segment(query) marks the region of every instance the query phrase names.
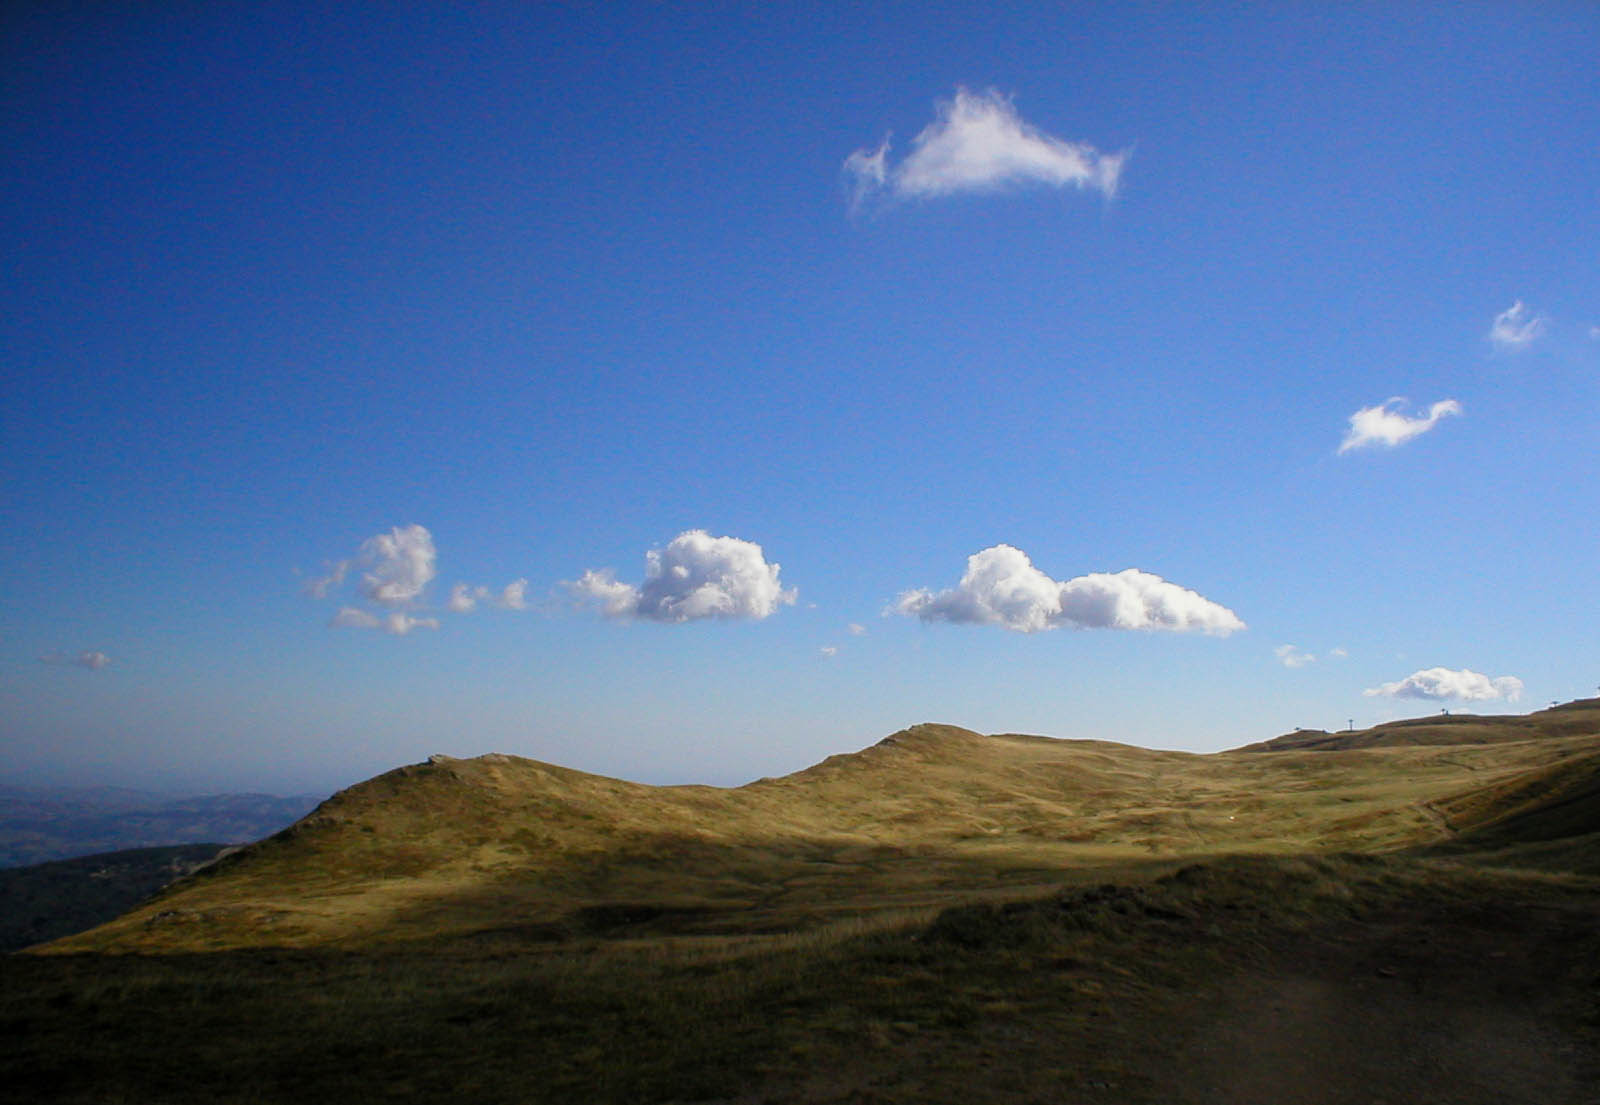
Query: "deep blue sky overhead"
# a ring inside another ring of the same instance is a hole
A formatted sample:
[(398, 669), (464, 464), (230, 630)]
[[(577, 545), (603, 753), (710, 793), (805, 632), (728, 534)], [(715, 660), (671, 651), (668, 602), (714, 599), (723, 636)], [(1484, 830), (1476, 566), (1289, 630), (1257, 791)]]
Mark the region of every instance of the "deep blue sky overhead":
[(323, 791), (427, 755), (505, 751), (643, 781), (734, 783), (791, 770), (922, 720), (1209, 752), (1285, 731), (1450, 710), (1518, 711), (1593, 693), (1600, 682), (1600, 472), (1600, 7), (1579, 2), (1532, 5), (874, 5), (822, 14), (792, 5), (8, 5), (0, 21), (0, 254), (4, 254), (0, 723), (10, 782)]

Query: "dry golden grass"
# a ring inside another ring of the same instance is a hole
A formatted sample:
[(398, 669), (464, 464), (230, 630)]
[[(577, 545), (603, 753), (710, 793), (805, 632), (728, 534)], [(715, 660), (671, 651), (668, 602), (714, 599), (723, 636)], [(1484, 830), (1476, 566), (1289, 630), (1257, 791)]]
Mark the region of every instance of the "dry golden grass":
[(291, 829), (240, 853), (117, 921), (50, 946), (49, 950), (205, 950), (257, 946), (355, 946), (453, 936), (555, 940), (583, 935), (756, 934), (802, 929), (845, 918), (1044, 890), (1100, 877), (1150, 878), (1188, 859), (1237, 853), (1380, 852), (1442, 844), (1594, 776), (1600, 704), (1582, 703), (1521, 718), (1450, 718), (1450, 732), (1473, 743), (1438, 744), (1440, 722), (1405, 722), (1340, 737), (1344, 745), (1325, 750), (1249, 750), (1201, 755), (922, 725), (794, 774), (734, 788), (645, 786), (497, 754), (403, 767), (337, 794)]

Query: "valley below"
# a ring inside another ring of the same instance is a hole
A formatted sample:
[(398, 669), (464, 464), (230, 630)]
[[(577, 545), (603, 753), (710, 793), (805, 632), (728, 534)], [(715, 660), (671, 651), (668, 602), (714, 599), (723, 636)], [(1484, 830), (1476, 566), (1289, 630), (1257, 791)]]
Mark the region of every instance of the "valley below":
[(339, 792), (285, 831), (227, 855), (109, 923), (0, 960), (0, 1101), (946, 1102), (1595, 1102), (1600, 1078), (1600, 699), (1514, 717), (1431, 717), (1348, 733), (1300, 733), (1209, 756), (922, 724), (794, 774), (734, 788), (644, 786), (509, 756), (433, 757)]

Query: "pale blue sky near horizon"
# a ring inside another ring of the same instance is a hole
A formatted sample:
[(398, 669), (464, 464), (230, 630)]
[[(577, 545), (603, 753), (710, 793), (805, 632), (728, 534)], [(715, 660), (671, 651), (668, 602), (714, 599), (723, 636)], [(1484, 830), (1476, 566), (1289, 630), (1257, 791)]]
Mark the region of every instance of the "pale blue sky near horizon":
[[(0, 722), (8, 783), (115, 783), (175, 790), (327, 791), (432, 753), (508, 752), (641, 781), (735, 783), (794, 770), (920, 721), (1212, 752), (1281, 733), (1449, 710), (1512, 713), (1595, 693), (1600, 680), (1600, 494), (1595, 481), (1600, 418), (1600, 7), (1573, 4), (870, 5), (818, 14), (801, 5), (306, 5), (9, 5), (0, 22), (3, 425)], [(703, 617), (666, 583), (643, 587), (649, 551), (706, 576), (727, 617)], [(969, 558), (1003, 545), (1032, 561), (1004, 593), (966, 572)], [(1181, 587), (1141, 591), (1081, 578), (1128, 568)], [(1372, 436), (1343, 451), (1355, 416), (1396, 398)], [(1123, 615), (1070, 600), (1080, 587), (1121, 588)]]

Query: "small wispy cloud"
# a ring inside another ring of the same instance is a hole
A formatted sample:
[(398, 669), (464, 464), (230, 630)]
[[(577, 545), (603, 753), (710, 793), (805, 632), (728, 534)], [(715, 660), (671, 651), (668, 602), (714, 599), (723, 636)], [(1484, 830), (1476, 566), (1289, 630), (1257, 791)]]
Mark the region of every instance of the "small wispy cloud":
[(1316, 657), (1292, 644), (1284, 644), (1274, 648), (1274, 654), (1285, 667), (1296, 669), (1304, 667), (1315, 662)]
[(1548, 318), (1530, 309), (1519, 299), (1510, 307), (1496, 316), (1488, 334), (1488, 340), (1498, 349), (1504, 351), (1517, 351), (1525, 348), (1545, 333), (1548, 327)]
[(897, 199), (935, 198), (959, 193), (988, 192), (1011, 186), (1032, 185), (1097, 190), (1108, 198), (1114, 197), (1129, 151), (1106, 154), (1087, 144), (1071, 142), (1051, 136), (1021, 119), (1010, 99), (994, 89), (978, 93), (959, 87), (953, 98), (936, 103), (936, 118), (913, 139), (911, 152), (897, 164), (890, 164), (890, 140), (887, 136), (876, 148), (855, 150), (844, 162), (844, 173), (852, 187), (852, 207), (877, 194)]
[(1515, 702), (1524, 690), (1524, 683), (1515, 676), (1490, 677), (1468, 669), (1454, 670), (1436, 667), (1417, 671), (1401, 680), (1382, 684), (1364, 691), (1364, 696), (1429, 700), (1444, 700), (1453, 699), (1473, 701), (1504, 699)]
[(820, 648), (820, 654), (826, 658), (832, 658), (838, 655), (839, 650), (838, 646), (830, 645), (825, 645)]
[(865, 625), (858, 623), (850, 623), (847, 627), (847, 631), (853, 636), (862, 636), (866, 635), (868, 631)]
[(574, 594), (597, 604), (606, 617), (678, 623), (708, 619), (766, 619), (781, 606), (796, 602), (796, 590), (783, 588), (779, 580), (780, 565), (766, 561), (761, 545), (733, 537), (714, 537), (702, 529), (680, 533), (664, 548), (647, 551), (645, 580), (638, 586), (616, 580), (612, 569), (588, 570), (577, 580), (563, 584)]
[(525, 610), (528, 606), (526, 594), (529, 581), (521, 577), (496, 592), (485, 586), (472, 586), (465, 583), (458, 583), (453, 586), (446, 604), (447, 609), (455, 613), (466, 613), (475, 609), (481, 602), (505, 610)]
[(1117, 573), (1093, 573), (1058, 582), (1035, 567), (1022, 550), (1002, 543), (972, 555), (957, 586), (937, 593), (922, 588), (902, 593), (889, 610), (926, 621), (991, 625), (1026, 633), (1060, 628), (1146, 630), (1197, 632), (1223, 636), (1246, 627), (1234, 612), (1194, 592), (1132, 567)]
[(1393, 447), (1410, 440), (1430, 430), (1447, 416), (1458, 416), (1463, 413), (1461, 404), (1452, 398), (1433, 403), (1425, 415), (1407, 416), (1396, 409), (1406, 401), (1403, 397), (1394, 397), (1379, 405), (1360, 409), (1349, 417), (1349, 429), (1337, 452), (1341, 454), (1357, 449), (1376, 446)]
[(111, 659), (105, 652), (96, 650), (87, 650), (76, 652), (52, 652), (39, 657), (39, 662), (53, 666), (69, 666), (91, 671), (99, 671), (112, 663)]
[(391, 611), (381, 614), (376, 614), (354, 607), (342, 607), (328, 623), (333, 627), (354, 628), (380, 630), (392, 636), (404, 636), (416, 629), (438, 629), (440, 624), (438, 619), (431, 617), (415, 616), (402, 611)]

